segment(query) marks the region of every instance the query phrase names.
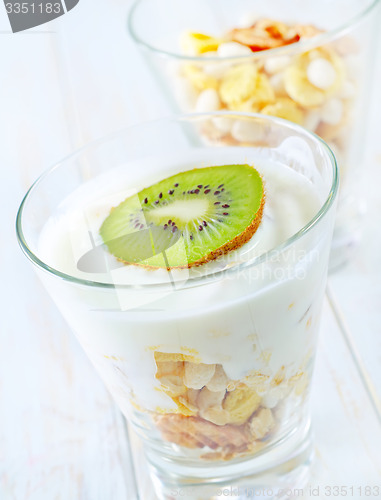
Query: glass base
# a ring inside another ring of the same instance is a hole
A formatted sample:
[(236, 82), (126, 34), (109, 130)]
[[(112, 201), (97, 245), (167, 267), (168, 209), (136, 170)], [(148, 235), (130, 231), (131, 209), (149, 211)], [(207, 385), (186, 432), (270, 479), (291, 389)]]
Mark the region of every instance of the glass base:
[(274, 445), (272, 449), (268, 449), (254, 458), (239, 461), (232, 464), (219, 464), (206, 463), (196, 468), (178, 464), (150, 452), (146, 453), (156, 494), (160, 500), (173, 500), (177, 498), (185, 498), (189, 500), (216, 500), (222, 498), (233, 498), (241, 500), (251, 498), (271, 500), (289, 499), (294, 496), (294, 492), (301, 489), (308, 483), (310, 470), (313, 457), (313, 442), (310, 422), (308, 421), (303, 428)]

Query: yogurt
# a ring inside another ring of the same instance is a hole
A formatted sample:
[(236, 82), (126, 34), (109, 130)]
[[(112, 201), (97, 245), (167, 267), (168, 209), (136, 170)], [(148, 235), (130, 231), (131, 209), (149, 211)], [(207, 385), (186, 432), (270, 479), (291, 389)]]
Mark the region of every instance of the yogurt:
[[(308, 385), (324, 286), (327, 246), (325, 237), (313, 231), (280, 250), (281, 245), (303, 228), (318, 212), (324, 201), (316, 179), (303, 161), (295, 161), (292, 167), (281, 162), (275, 153), (259, 149), (251, 159), (252, 148), (195, 149), (187, 160), (169, 156), (156, 161), (156, 174), (144, 177), (141, 173), (148, 169), (149, 162), (138, 166), (126, 164), (86, 183), (65, 200), (47, 222), (39, 242), (40, 255), (49, 266), (73, 278), (89, 281), (88, 285), (67, 281), (64, 287), (45, 273), (42, 278), (124, 413), (141, 426), (141, 414), (151, 415), (152, 432), (159, 428), (163, 439), (186, 448), (210, 448), (210, 442), (182, 441), (184, 433), (172, 431), (179, 424), (191, 427), (198, 436), (203, 435), (199, 425), (213, 425), (208, 433), (216, 431), (214, 449), (226, 451), (219, 441), (221, 428), (236, 434), (238, 425), (245, 426), (245, 440), (251, 427), (256, 441), (269, 436), (280, 413), (281, 402), (291, 394), (301, 396)], [(112, 207), (139, 190), (178, 171), (199, 167), (231, 163), (252, 163), (264, 179), (266, 198), (262, 222), (250, 241), (236, 251), (215, 261), (191, 270), (149, 270), (133, 266), (121, 266), (113, 257), (108, 256), (109, 271), (101, 273), (85, 273), (77, 268), (79, 257), (101, 243), (99, 228)], [(241, 446), (237, 452), (248, 452), (254, 441), (249, 439), (246, 448)]]

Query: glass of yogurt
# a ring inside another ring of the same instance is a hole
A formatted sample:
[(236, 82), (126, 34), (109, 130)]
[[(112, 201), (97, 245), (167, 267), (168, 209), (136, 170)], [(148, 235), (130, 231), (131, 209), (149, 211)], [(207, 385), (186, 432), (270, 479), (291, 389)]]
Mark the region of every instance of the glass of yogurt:
[[(371, 82), (376, 39), (380, 22), (380, 0), (338, 0), (318, 2), (314, 0), (266, 0), (195, 0), (190, 2), (138, 0), (131, 9), (128, 24), (130, 36), (135, 40), (173, 109), (185, 112), (210, 112), (220, 110), (260, 113), (280, 117), (301, 125), (323, 138), (334, 152), (340, 168), (341, 186), (331, 258), (331, 267), (336, 267), (346, 261), (360, 239), (362, 218), (366, 208), (365, 197), (368, 181), (364, 161), (367, 111), (369, 107), (369, 86)], [(210, 133), (231, 136), (241, 140), (239, 129), (227, 130), (226, 124), (216, 123)]]
[[(135, 126), (83, 148), (42, 175), (26, 194), (17, 215), (17, 232), (19, 243), (127, 419), (141, 439), (159, 498), (171, 499), (180, 494), (193, 498), (214, 498), (226, 487), (255, 488), (293, 487), (304, 480), (311, 460), (311, 429), (308, 403), (333, 227), (339, 175), (333, 153), (322, 140), (302, 128), (278, 118), (239, 113), (219, 112), (164, 119)], [(218, 123), (250, 135), (250, 142), (232, 137), (229, 141), (208, 133), (208, 142), (201, 137)], [(151, 253), (144, 246), (147, 233), (156, 246)], [(171, 238), (159, 248), (164, 234)]]

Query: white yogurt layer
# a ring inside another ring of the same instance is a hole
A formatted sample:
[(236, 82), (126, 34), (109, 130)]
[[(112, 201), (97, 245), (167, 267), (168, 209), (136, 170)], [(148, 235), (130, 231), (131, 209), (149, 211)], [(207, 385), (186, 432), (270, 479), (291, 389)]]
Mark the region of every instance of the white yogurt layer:
[[(125, 164), (83, 185), (65, 200), (47, 222), (40, 239), (40, 258), (52, 267), (74, 277), (104, 283), (135, 286), (106, 289), (98, 286), (85, 287), (63, 282), (44, 273), (42, 277), (46, 285), (121, 406), (126, 405), (126, 394), (133, 394), (136, 402), (148, 410), (173, 411), (176, 407), (172, 399), (161, 391), (159, 382), (155, 378), (154, 351), (185, 354), (193, 357), (197, 362), (221, 364), (230, 380), (238, 380), (257, 370), (271, 377), (284, 368), (288, 377), (302, 370), (314, 345), (318, 314), (322, 293), (322, 276), (325, 272), (325, 259), (316, 250), (326, 247), (324, 239), (315, 238), (314, 247), (306, 248), (307, 243), (301, 241), (282, 255), (269, 260), (264, 264), (235, 271), (228, 269), (244, 265), (285, 241), (305, 226), (322, 206), (321, 194), (309, 178), (298, 172), (307, 172), (310, 166), (301, 164), (294, 170), (273, 158), (265, 151), (253, 153), (253, 148), (205, 148), (191, 150), (186, 160), (169, 156), (161, 160), (151, 158), (140, 164)], [(266, 201), (261, 225), (249, 242), (229, 256), (191, 271), (179, 270), (169, 273), (165, 270), (150, 271), (134, 266), (124, 266), (103, 274), (85, 273), (77, 270), (78, 259), (95, 245), (100, 244), (99, 228), (111, 209), (128, 196), (151, 184), (176, 172), (193, 168), (230, 163), (249, 163), (256, 167), (265, 181)], [(226, 269), (218, 278), (207, 275)], [(157, 288), (143, 285), (165, 283)]]

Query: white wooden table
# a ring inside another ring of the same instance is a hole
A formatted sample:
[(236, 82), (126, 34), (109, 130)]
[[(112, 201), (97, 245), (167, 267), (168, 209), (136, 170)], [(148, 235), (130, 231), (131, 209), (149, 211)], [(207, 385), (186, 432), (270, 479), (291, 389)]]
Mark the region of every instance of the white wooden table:
[[(126, 34), (125, 22), (130, 0), (82, 0), (71, 13), (38, 29), (15, 35), (10, 32), (4, 10), (0, 5), (0, 166), (1, 170), (0, 253), (1, 270), (0, 361), (0, 500), (134, 500), (137, 496), (126, 426), (97, 375), (17, 246), (14, 225), (17, 208), (27, 188), (41, 172), (70, 152), (89, 141), (136, 122), (167, 114), (168, 110), (139, 54)], [(362, 487), (381, 485), (381, 223), (381, 152), (380, 129), (381, 101), (374, 85), (373, 97), (364, 173), (370, 180), (367, 185), (368, 214), (364, 221), (364, 240), (350, 264), (330, 277), (321, 330), (321, 336), (313, 392), (313, 414), (316, 436), (317, 461), (313, 470), (312, 484), (320, 487), (319, 498), (326, 498), (324, 487), (330, 485)], [(155, 498), (151, 487), (140, 472), (137, 479), (142, 483), (140, 498), (146, 500)], [(363, 488), (349, 498), (381, 498), (366, 494)], [(375, 81), (381, 81), (381, 56), (379, 52)]]

